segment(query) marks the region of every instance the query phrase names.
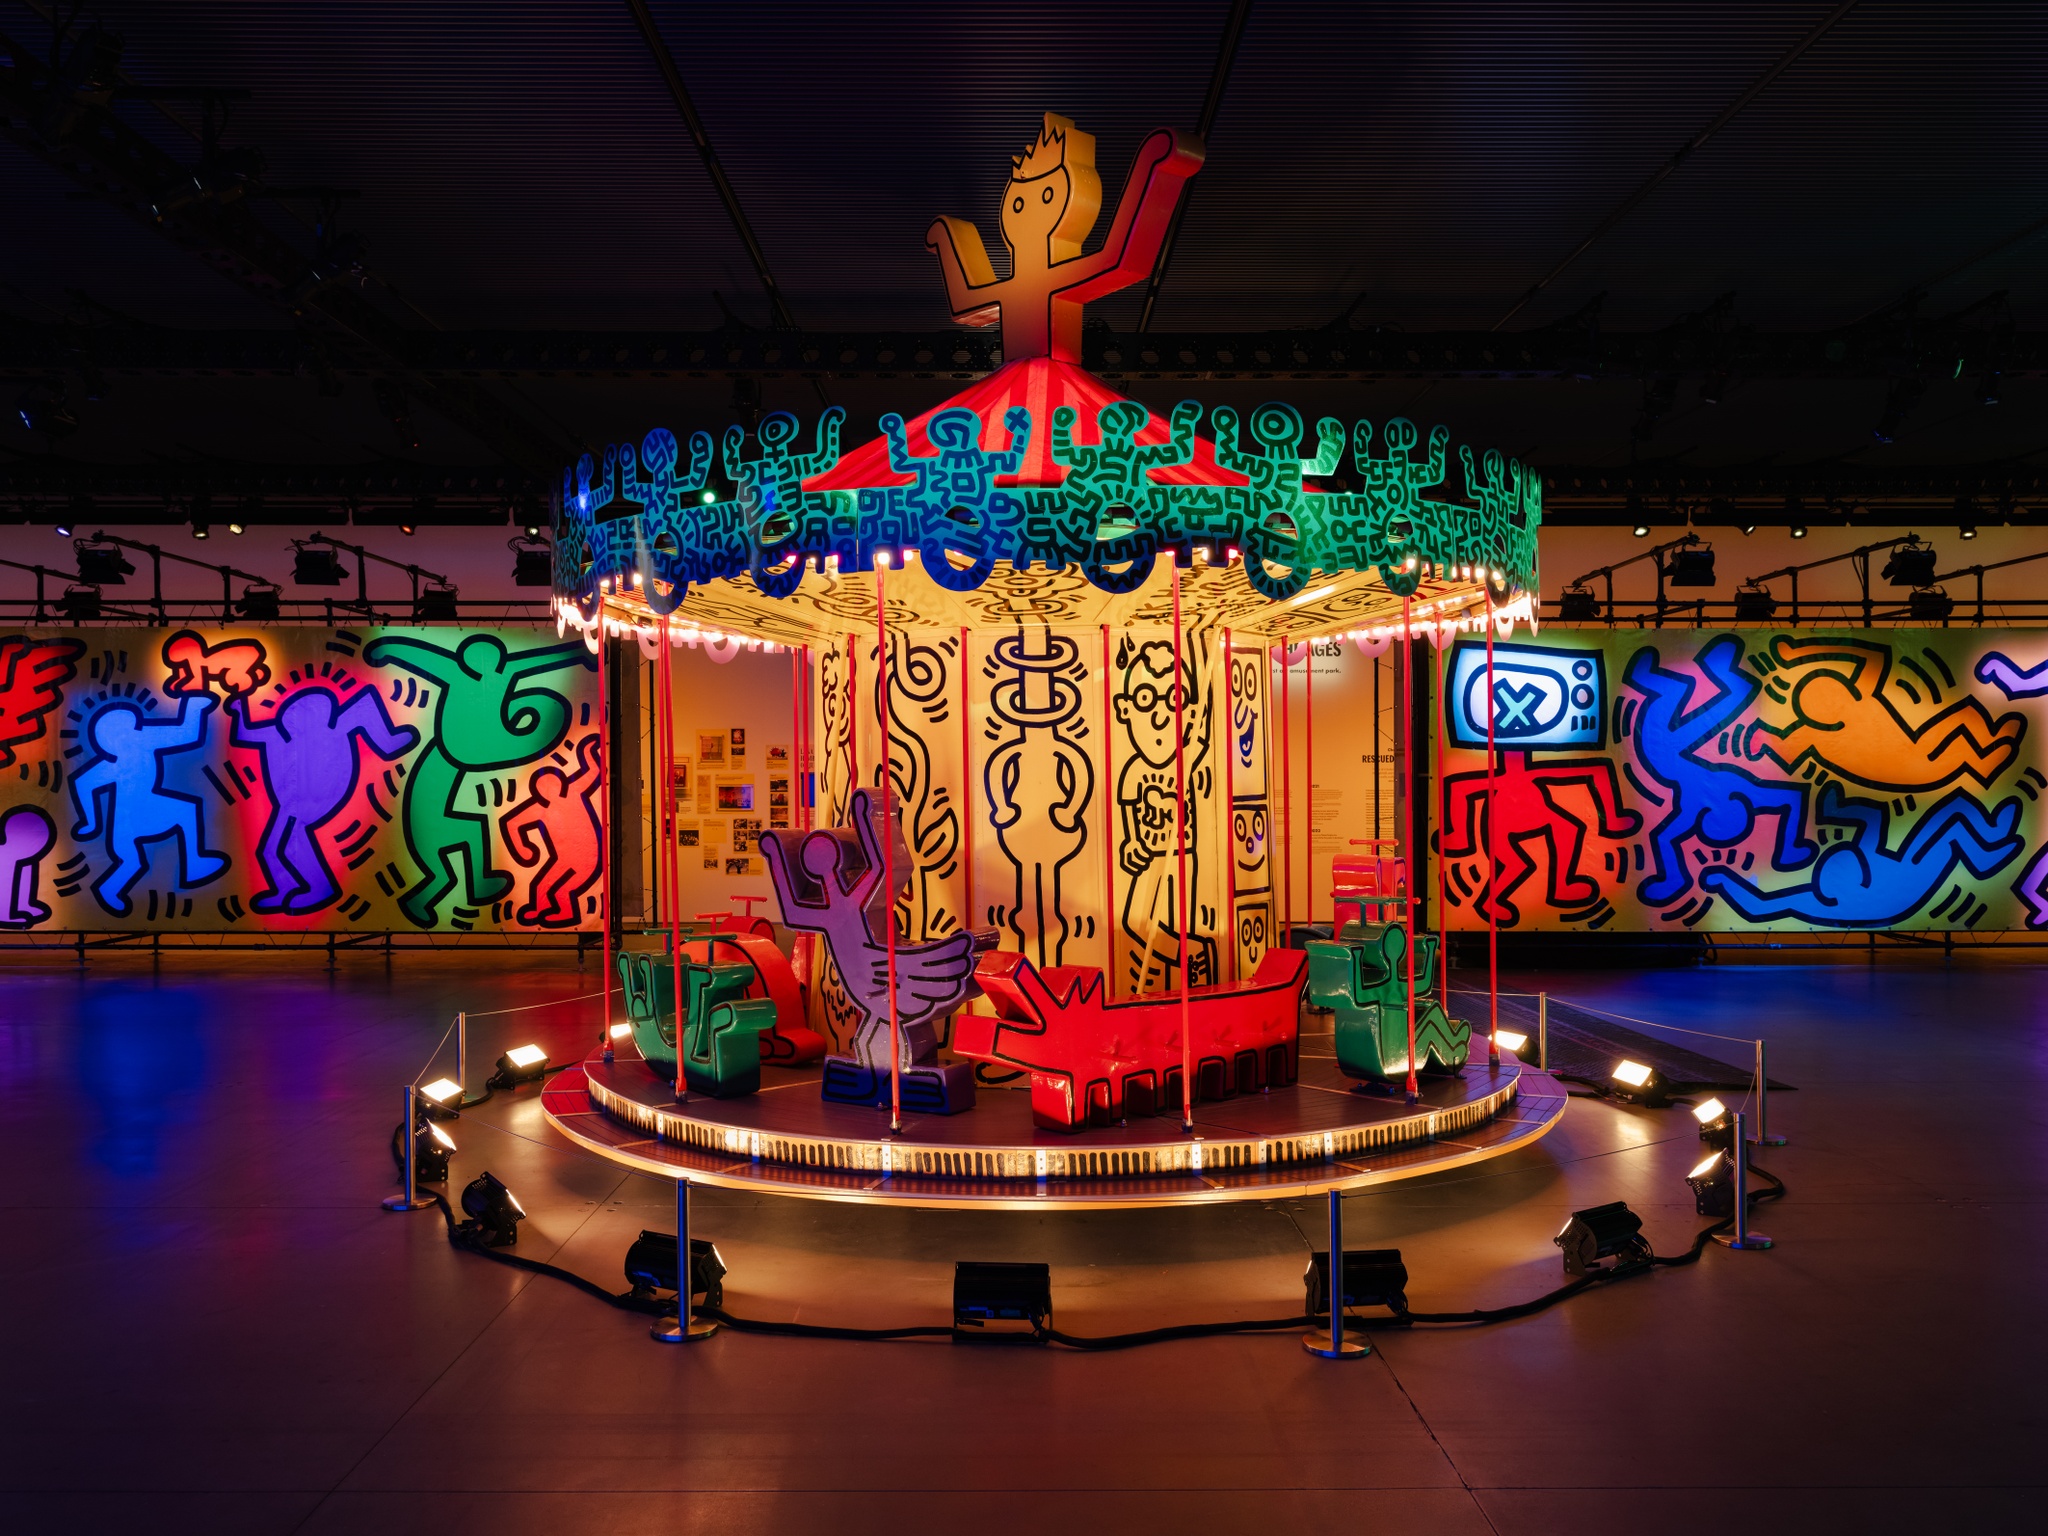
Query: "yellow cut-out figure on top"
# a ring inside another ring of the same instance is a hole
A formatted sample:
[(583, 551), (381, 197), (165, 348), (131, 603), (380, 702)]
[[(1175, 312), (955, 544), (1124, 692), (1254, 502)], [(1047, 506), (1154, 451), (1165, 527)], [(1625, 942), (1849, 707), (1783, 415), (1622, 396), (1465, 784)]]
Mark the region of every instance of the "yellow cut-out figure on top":
[(1167, 128), (1150, 134), (1136, 157), (1107, 239), (1098, 251), (1084, 256), (1082, 246), (1100, 215), (1102, 186), (1094, 164), (1095, 141), (1066, 118), (1047, 112), (1040, 135), (1014, 163), (1001, 211), (1001, 231), (1011, 253), (1010, 275), (998, 281), (977, 227), (967, 220), (940, 216), (928, 229), (927, 246), (939, 256), (956, 322), (979, 328), (1001, 324), (1004, 361), (1037, 356), (1079, 363), (1083, 304), (1140, 281), (1150, 273), (1184, 184), (1203, 164), (1201, 141)]

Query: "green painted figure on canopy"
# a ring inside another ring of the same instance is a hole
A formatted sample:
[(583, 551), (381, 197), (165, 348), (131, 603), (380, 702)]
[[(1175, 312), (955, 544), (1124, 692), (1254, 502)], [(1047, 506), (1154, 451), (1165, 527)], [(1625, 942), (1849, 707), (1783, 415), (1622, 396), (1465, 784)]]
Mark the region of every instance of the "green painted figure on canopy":
[(562, 743), (571, 722), (571, 704), (561, 694), (524, 680), (574, 668), (594, 668), (595, 660), (580, 641), (512, 653), (495, 635), (471, 634), (453, 652), (413, 637), (379, 637), (364, 650), (369, 664), (394, 666), (440, 687), (427, 744), (412, 764), (403, 803), (405, 837), (423, 875), (399, 902), (408, 919), (423, 929), (437, 925), (439, 904), (461, 885), (464, 905), (481, 908), (505, 897), (514, 888), (513, 876), (491, 866), (492, 835), (489, 814), (456, 808), (465, 774), (514, 769), (546, 755)]

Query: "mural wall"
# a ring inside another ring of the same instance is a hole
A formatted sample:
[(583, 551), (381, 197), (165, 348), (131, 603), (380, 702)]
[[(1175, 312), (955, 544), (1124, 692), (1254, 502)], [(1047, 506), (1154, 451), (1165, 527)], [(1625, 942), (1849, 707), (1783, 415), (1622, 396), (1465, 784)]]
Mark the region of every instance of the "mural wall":
[(596, 661), (581, 643), (529, 629), (347, 628), (56, 631), (0, 634), (0, 929), (166, 931), (594, 930), (601, 856)]
[[(1450, 743), (1437, 830), (1453, 927), (1485, 928), (1490, 910), (1504, 928), (1613, 930), (1986, 929), (2048, 927), (2048, 817), (2043, 811), (2048, 632), (1915, 630), (1625, 632), (1549, 630), (1538, 640), (1497, 644), (1490, 700), (1483, 638), (1458, 642), (1438, 663)], [(1490, 712), (1500, 759), (1494, 805), (1498, 880), (1489, 887), (1485, 741)]]

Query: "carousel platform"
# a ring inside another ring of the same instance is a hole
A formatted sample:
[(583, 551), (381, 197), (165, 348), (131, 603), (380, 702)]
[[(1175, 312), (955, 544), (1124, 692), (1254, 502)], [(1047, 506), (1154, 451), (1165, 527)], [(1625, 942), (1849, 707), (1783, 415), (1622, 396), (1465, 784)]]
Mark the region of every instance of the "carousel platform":
[(607, 1064), (600, 1053), (554, 1078), (542, 1097), (546, 1119), (573, 1142), (614, 1162), (651, 1174), (783, 1196), (877, 1204), (986, 1209), (1135, 1207), (1296, 1197), (1408, 1179), (1497, 1157), (1542, 1138), (1562, 1117), (1569, 1098), (1562, 1084), (1504, 1051), (1497, 1068), (1478, 1058), (1459, 1075), (1424, 1079), (1416, 1106), (1397, 1091), (1354, 1085), (1311, 1035), (1303, 1037), (1299, 1081), (1285, 1087), (1196, 1104), (1193, 1136), (1183, 1134), (1178, 1115), (1134, 1118), (1125, 1124), (1066, 1134), (1035, 1126), (1027, 1092), (985, 1088), (972, 1111), (955, 1116), (906, 1115), (902, 1135), (890, 1136), (886, 1112), (822, 1101), (817, 1068), (764, 1069), (761, 1092), (725, 1100), (695, 1096), (676, 1103), (671, 1085), (629, 1051)]

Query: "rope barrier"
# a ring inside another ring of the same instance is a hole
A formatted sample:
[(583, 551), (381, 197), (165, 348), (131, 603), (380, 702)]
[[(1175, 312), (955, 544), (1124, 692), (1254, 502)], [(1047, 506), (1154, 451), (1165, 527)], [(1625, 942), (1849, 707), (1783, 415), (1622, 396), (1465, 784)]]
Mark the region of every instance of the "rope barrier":
[(534, 1011), (573, 1002), (587, 1000), (604, 996), (603, 990), (590, 993), (555, 999), (546, 1002), (488, 1011), (468, 1011), (467, 1017), (474, 1019)]

